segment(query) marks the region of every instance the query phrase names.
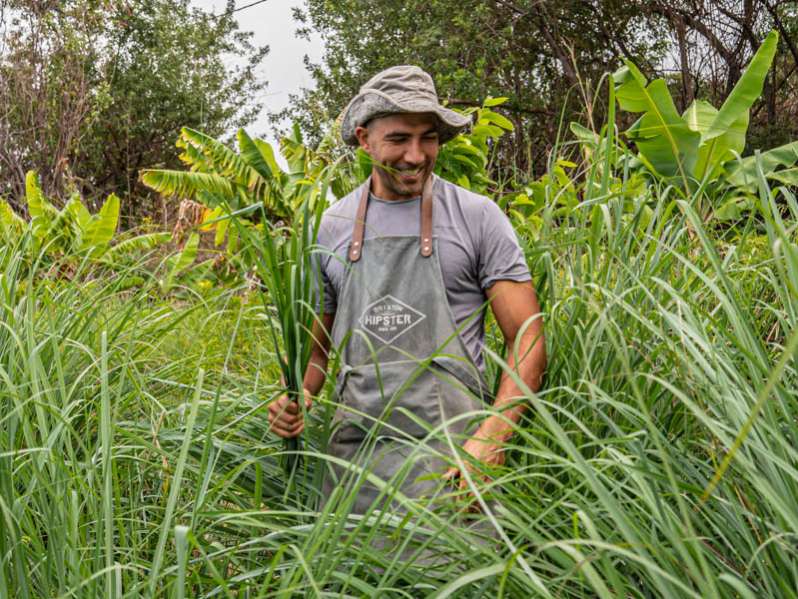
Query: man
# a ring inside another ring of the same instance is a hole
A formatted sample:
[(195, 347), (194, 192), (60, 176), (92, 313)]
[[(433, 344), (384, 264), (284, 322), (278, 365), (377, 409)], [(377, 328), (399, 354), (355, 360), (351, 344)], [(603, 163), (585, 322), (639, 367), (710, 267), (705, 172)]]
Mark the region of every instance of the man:
[[(504, 375), (493, 403), (494, 412), (475, 424), (469, 419), (487, 407), (488, 393), (483, 377), (484, 306), (488, 302), (507, 343), (507, 363), (533, 391), (539, 388), (546, 360), (539, 306), (523, 255), (509, 221), (494, 202), (436, 177), (432, 172), (440, 146), (466, 127), (470, 119), (440, 105), (431, 77), (416, 66), (396, 66), (379, 73), (364, 85), (342, 114), (342, 137), (349, 145), (359, 145), (373, 160), (372, 175), (362, 186), (330, 207), (322, 219), (318, 241), (327, 251), (319, 259), (325, 290), (323, 313), (314, 331), (316, 342), (304, 380), (306, 409), (323, 385), (331, 341), (340, 353), (341, 365), (336, 394), (339, 407), (328, 453), (361, 466), (384, 481), (393, 480), (405, 496), (432, 494), (441, 483), (435, 472), (466, 485), (457, 468), (451, 466), (450, 439), (456, 440), (477, 464), (498, 465), (504, 462), (503, 447), (526, 407), (512, 377)], [(304, 427), (303, 410), (285, 396), (269, 405), (270, 428), (283, 438), (299, 435)], [(360, 487), (353, 511), (364, 514), (379, 496), (378, 487), (367, 484)], [(350, 474), (334, 466), (325, 487), (328, 494)]]

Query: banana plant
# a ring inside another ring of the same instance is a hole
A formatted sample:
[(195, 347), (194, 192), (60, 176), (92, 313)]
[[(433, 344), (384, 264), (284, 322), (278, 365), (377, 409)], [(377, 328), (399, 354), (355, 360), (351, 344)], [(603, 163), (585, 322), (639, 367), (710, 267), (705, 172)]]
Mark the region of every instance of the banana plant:
[[(288, 181), (286, 187), (287, 195), (301, 199), (294, 202), (294, 209), (298, 208), (306, 198), (309, 184), (324, 178), (327, 182), (330, 190), (337, 199), (345, 196), (364, 180), (371, 172), (371, 159), (363, 152), (357, 151), (353, 160), (350, 153), (341, 146), (339, 123), (334, 123), (314, 149), (306, 145), (298, 125), (294, 124), (289, 134), (280, 140), (280, 152), (287, 162), (288, 168)], [(318, 188), (311, 185), (312, 195), (308, 197), (311, 206), (315, 207), (315, 202), (318, 197)]]
[[(252, 269), (250, 254), (239, 247), (239, 237), (243, 227), (256, 228), (265, 220), (272, 224), (291, 223), (300, 207), (307, 205), (313, 210), (317, 204), (326, 205), (328, 189), (339, 197), (355, 187), (358, 182), (358, 168), (346, 160), (333, 142), (334, 132), (329, 133), (315, 150), (305, 145), (297, 126), (281, 142), (281, 150), (289, 168), (285, 172), (278, 164), (272, 146), (264, 140), (251, 138), (242, 128), (236, 134), (238, 152), (204, 133), (187, 128), (182, 129), (177, 145), (183, 150), (180, 157), (190, 170), (146, 169), (140, 176), (145, 185), (162, 194), (195, 200), (207, 207), (201, 230), (215, 230), (214, 241), (217, 247), (226, 245), (226, 257), (235, 262), (243, 262), (243, 272)], [(234, 219), (236, 227), (229, 226)]]
[(0, 240), (7, 243), (15, 241), (21, 237), (27, 225), (26, 221), (14, 211), (7, 201), (0, 199)]
[[(737, 204), (752, 192), (756, 178), (754, 157), (739, 159), (745, 148), (751, 106), (762, 95), (763, 86), (777, 49), (778, 35), (774, 30), (766, 37), (730, 94), (718, 109), (705, 100), (696, 100), (680, 115), (664, 80), (659, 78), (649, 83), (631, 60), (614, 73), (615, 95), (621, 109), (634, 113), (640, 113), (641, 117), (625, 132), (627, 139), (636, 145), (638, 162), (652, 175), (676, 186), (687, 195), (702, 187), (710, 192), (704, 196), (724, 198), (722, 205), (706, 208), (705, 217), (713, 211), (716, 218), (728, 213), (729, 202)], [(790, 169), (798, 160), (798, 144), (793, 143), (762, 153), (762, 163), (765, 177), (791, 185), (798, 181), (798, 169)]]
[(168, 293), (174, 286), (179, 276), (187, 271), (196, 261), (199, 249), (200, 235), (194, 231), (189, 237), (181, 251), (171, 256), (166, 260), (165, 277), (159, 281), (162, 293)]
[(145, 185), (162, 194), (193, 199), (212, 209), (222, 206), (227, 211), (248, 210), (253, 214), (255, 207), (261, 207), (270, 221), (275, 222), (292, 218), (297, 208), (306, 200), (314, 187), (310, 183), (320, 177), (322, 172), (334, 162), (332, 158), (303, 146), (298, 130), (283, 142), (291, 170), (284, 172), (277, 162), (272, 146), (264, 140), (251, 138), (242, 128), (236, 134), (238, 151), (228, 147), (220, 141), (195, 130), (183, 127), (177, 143), (182, 150), (180, 158), (189, 167), (189, 171), (158, 169), (142, 170), (141, 178)]
[(46, 255), (85, 257), (95, 262), (102, 262), (111, 265), (125, 254), (150, 249), (168, 240), (169, 235), (160, 233), (138, 235), (127, 239), (117, 244), (112, 244), (118, 225), (120, 205), (119, 198), (112, 193), (105, 201), (97, 214), (91, 214), (77, 193), (73, 194), (60, 211), (42, 191), (37, 174), (30, 170), (26, 175), (26, 193), (25, 200), (30, 219), (29, 223), (14, 211), (5, 200), (0, 200), (0, 243), (15, 243), (29, 226), (34, 243), (30, 246), (33, 251), (44, 251)]
[(31, 220), (31, 226), (34, 237), (40, 244), (49, 244), (65, 252), (86, 252), (93, 258), (99, 257), (108, 249), (117, 227), (120, 206), (118, 197), (112, 193), (105, 201), (97, 215), (91, 215), (77, 194), (73, 194), (62, 209), (58, 210), (43, 193), (36, 173), (31, 171), (26, 174), (26, 201)]

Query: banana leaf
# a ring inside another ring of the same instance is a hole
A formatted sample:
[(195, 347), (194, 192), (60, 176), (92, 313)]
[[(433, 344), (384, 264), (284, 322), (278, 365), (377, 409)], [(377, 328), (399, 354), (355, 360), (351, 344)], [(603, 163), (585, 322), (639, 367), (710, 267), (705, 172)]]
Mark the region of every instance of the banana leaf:
[(627, 60), (624, 67), (615, 72), (613, 78), (616, 85), (616, 97), (622, 109), (633, 113), (644, 113), (626, 133), (630, 140), (635, 142), (639, 150), (641, 158), (653, 170), (665, 178), (678, 178), (686, 190), (698, 159), (698, 149), (700, 141), (700, 133), (693, 131), (679, 114), (664, 80), (657, 79), (649, 83), (633, 63)]
[(88, 221), (84, 221), (81, 238), (82, 240), (82, 249), (88, 249), (95, 255), (102, 253), (108, 246), (113, 237), (117, 227), (120, 207), (120, 200), (115, 194), (111, 194), (105, 201), (97, 215), (91, 217)]
[[(745, 146), (745, 137), (749, 121), (749, 111), (745, 110), (737, 121), (733, 123), (725, 133), (712, 139), (701, 143), (698, 150), (698, 157), (693, 175), (696, 180), (703, 180), (708, 174), (711, 179), (717, 177), (722, 171), (722, 164), (732, 159), (743, 151)], [(696, 100), (686, 110), (683, 117), (691, 129), (700, 133), (703, 140), (709, 132), (718, 114), (718, 110), (706, 101)]]
[(771, 31), (757, 51), (749, 64), (719, 110), (703, 140), (709, 140), (724, 135), (738, 121), (747, 113), (756, 100), (761, 96), (765, 79), (772, 63), (778, 44), (778, 35), (776, 31)]
[[(762, 171), (765, 176), (772, 178), (779, 167), (791, 167), (798, 162), (798, 141), (783, 145), (760, 154)], [(727, 181), (729, 185), (752, 191), (756, 189), (758, 179), (757, 174), (756, 156), (749, 156), (726, 166), (727, 174)]]

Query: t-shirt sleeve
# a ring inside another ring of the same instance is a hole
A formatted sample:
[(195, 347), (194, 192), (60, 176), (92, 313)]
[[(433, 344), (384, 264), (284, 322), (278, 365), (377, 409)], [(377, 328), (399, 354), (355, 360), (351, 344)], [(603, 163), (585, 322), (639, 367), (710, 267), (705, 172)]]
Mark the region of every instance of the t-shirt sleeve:
[(516, 234), (509, 220), (496, 203), (487, 200), (482, 211), (479, 259), (478, 268), (480, 285), (483, 291), (499, 280), (511, 280), (520, 282), (531, 280), (530, 274), (523, 251), (519, 244)]
[(327, 271), (331, 261), (335, 259), (331, 254), (330, 245), (330, 233), (324, 225), (323, 221), (319, 228), (317, 239), (317, 248), (313, 255), (314, 261), (314, 276), (315, 304), (318, 311), (319, 307), (319, 291), (323, 289), (323, 312), (327, 314), (334, 313), (337, 307), (337, 296), (336, 291), (331, 281)]

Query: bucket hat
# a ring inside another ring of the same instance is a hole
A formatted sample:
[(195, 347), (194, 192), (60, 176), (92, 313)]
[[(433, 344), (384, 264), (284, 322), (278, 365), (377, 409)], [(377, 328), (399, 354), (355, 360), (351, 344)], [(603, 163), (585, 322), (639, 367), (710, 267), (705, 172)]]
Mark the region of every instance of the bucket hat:
[(374, 118), (399, 113), (432, 113), (436, 115), (439, 123), (438, 131), (440, 144), (450, 140), (469, 124), (470, 118), (440, 105), (434, 83), (430, 75), (417, 66), (401, 65), (388, 68), (377, 74), (361, 87), (359, 92), (350, 102), (344, 110), (341, 122), (341, 136), (346, 143), (355, 146), (359, 144), (354, 131), (359, 126), (363, 126)]

